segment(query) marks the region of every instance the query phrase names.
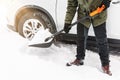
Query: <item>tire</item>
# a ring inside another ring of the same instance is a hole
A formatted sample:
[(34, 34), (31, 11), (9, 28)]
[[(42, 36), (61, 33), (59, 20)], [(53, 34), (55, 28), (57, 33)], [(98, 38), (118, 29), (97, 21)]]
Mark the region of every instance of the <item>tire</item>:
[(29, 10), (21, 16), (18, 22), (17, 29), (18, 29), (18, 33), (22, 36), (28, 39), (29, 40), (31, 40), (34, 36), (40, 29), (40, 27), (48, 28), (51, 33), (55, 33), (56, 32), (56, 28), (55, 25), (49, 18), (46, 14), (40, 11), (34, 10)]

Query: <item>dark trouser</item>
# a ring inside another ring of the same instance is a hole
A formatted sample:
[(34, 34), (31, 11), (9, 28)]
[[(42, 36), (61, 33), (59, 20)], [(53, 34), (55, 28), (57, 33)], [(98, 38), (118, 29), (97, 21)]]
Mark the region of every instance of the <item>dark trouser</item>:
[[(104, 23), (98, 26), (94, 27), (93, 27), (96, 38), (97, 43), (99, 51), (100, 61), (101, 59), (102, 66), (109, 65), (109, 55), (108, 51), (109, 47), (108, 49), (108, 44), (106, 32), (106, 23)], [(77, 56), (76, 54), (77, 59), (84, 59), (85, 55), (86, 44), (87, 40), (88, 32), (89, 28), (87, 28), (83, 25), (79, 23), (78, 22), (77, 29)]]

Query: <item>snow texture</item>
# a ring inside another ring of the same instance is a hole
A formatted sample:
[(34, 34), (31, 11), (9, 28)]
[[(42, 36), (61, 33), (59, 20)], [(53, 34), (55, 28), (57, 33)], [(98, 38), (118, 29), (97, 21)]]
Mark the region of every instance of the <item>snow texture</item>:
[(47, 48), (42, 48), (30, 47), (28, 46), (29, 42), (30, 41), (28, 41), (22, 37), (17, 33), (10, 30), (6, 27), (6, 22), (8, 22), (4, 19), (2, 18), (5, 16), (0, 16), (0, 80), (120, 80), (120, 56), (116, 56), (110, 55), (110, 60), (111, 60), (110, 64), (111, 66), (110, 68), (113, 75), (111, 76), (108, 75), (103, 73), (101, 69), (101, 66), (98, 54), (93, 52), (89, 50), (86, 50), (85, 64), (82, 66), (77, 66), (65, 67), (66, 63), (75, 59), (76, 51), (76, 45), (72, 45), (59, 43), (59, 47), (54, 45), (54, 43), (51, 47)]
[(109, 76), (103, 73), (101, 69), (101, 66), (98, 54), (88, 50), (86, 50), (85, 65), (81, 66), (77, 66), (65, 67), (66, 63), (75, 59), (76, 51), (76, 45), (62, 44), (61, 43), (59, 44), (60, 46), (58, 47), (54, 45), (48, 48), (41, 48), (29, 47), (27, 46), (29, 42), (25, 39), (21, 37), (18, 33), (12, 31), (6, 28), (1, 26), (0, 33), (0, 50), (0, 80), (120, 80), (120, 75), (119, 77), (120, 72), (119, 67), (120, 69), (120, 57), (118, 56), (114, 56), (110, 55), (111, 65), (111, 71), (113, 75), (111, 76)]

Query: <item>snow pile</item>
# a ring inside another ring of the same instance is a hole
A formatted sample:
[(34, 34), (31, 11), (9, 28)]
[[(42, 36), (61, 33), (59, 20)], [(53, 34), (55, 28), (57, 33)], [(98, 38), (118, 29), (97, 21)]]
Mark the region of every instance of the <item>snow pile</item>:
[(28, 44), (28, 45), (39, 44), (48, 43), (52, 41), (52, 39), (51, 39), (46, 42), (45, 43), (45, 39), (51, 36), (52, 35), (49, 31), (49, 29), (44, 29), (42, 26), (40, 29), (33, 38)]

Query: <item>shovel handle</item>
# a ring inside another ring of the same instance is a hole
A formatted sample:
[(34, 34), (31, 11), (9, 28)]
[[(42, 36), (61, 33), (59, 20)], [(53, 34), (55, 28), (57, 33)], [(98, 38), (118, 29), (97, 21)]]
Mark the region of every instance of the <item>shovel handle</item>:
[[(75, 25), (81, 21), (82, 21), (86, 19), (91, 17), (89, 16), (85, 16), (87, 17), (84, 17), (80, 19), (79, 19), (73, 23), (69, 26), (68, 27), (70, 28)], [(54, 36), (58, 35), (64, 31), (64, 29), (60, 30), (60, 31), (55, 33), (51, 36), (45, 39), (45, 43), (46, 42), (51, 39), (55, 37)]]
[(102, 12), (105, 8), (105, 5), (101, 5), (103, 6), (99, 7), (94, 11), (90, 13), (90, 15), (91, 17)]
[[(100, 13), (105, 9), (105, 5), (101, 5), (103, 6), (99, 7), (94, 11), (90, 13), (91, 14), (78, 20), (70, 25), (69, 28), (70, 28), (75, 25), (81, 21), (85, 20), (85, 19), (93, 16)], [(46, 42), (52, 38), (54, 38), (54, 36), (58, 35), (65, 30), (63, 29), (61, 30), (58, 32), (57, 32), (51, 36), (45, 39), (45, 43)]]
[(54, 36), (58, 35), (64, 31), (64, 29), (60, 30), (59, 32), (57, 32), (51, 36), (45, 39), (45, 43), (46, 42), (51, 39), (55, 37)]

